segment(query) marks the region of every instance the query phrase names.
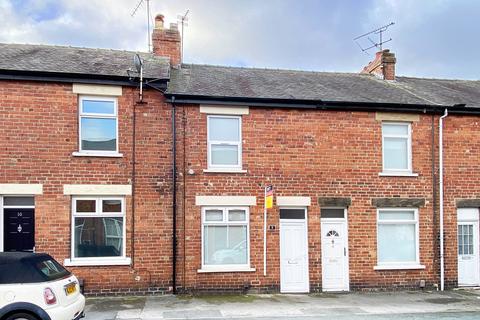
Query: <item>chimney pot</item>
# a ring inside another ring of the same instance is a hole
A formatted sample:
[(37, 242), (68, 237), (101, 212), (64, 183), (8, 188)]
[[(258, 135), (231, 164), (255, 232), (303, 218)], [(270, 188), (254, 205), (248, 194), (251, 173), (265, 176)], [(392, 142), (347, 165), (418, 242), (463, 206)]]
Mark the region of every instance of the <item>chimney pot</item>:
[(153, 54), (157, 56), (160, 56), (169, 58), (171, 65), (176, 66), (181, 63), (181, 39), (177, 24), (172, 22), (167, 30), (164, 26), (164, 15), (158, 14), (155, 18), (155, 27), (152, 34)]
[(163, 29), (164, 27), (164, 16), (161, 14), (157, 14), (155, 18), (155, 29)]

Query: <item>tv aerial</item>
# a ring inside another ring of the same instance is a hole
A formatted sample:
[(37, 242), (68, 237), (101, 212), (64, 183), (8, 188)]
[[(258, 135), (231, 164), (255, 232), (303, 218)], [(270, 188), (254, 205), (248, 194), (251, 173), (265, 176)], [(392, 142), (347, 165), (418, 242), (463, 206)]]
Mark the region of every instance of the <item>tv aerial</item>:
[(145, 3), (146, 5), (147, 25), (147, 34), (148, 48), (148, 52), (151, 52), (152, 45), (151, 44), (150, 25), (151, 20), (150, 7), (150, 0), (140, 0), (134, 9), (131, 14), (132, 17), (134, 17), (141, 6)]
[[(361, 35), (356, 37), (353, 39), (357, 45), (358, 45), (362, 52), (366, 53), (369, 49), (376, 48), (381, 51), (383, 48), (383, 44), (392, 41), (392, 38), (386, 39), (388, 40), (383, 40), (383, 33), (386, 32), (389, 27), (395, 24), (396, 23), (392, 22), (388, 24), (383, 26)], [(378, 35), (378, 41), (376, 41), (372, 40), (371, 35)], [(364, 39), (368, 40), (369, 44), (365, 44), (367, 45), (361, 43)]]
[(178, 15), (177, 18), (181, 26), (181, 60), (179, 61), (183, 62), (184, 50), (184, 29), (187, 25), (188, 27), (188, 18), (189, 10), (188, 10), (182, 15)]

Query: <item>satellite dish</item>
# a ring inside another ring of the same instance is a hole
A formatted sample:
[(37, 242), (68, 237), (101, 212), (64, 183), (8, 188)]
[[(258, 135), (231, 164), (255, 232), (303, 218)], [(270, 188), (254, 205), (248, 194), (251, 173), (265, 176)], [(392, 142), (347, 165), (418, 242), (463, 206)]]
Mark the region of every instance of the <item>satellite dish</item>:
[(138, 73), (140, 73), (143, 65), (143, 61), (140, 56), (139, 54), (135, 54), (134, 59), (134, 65)]

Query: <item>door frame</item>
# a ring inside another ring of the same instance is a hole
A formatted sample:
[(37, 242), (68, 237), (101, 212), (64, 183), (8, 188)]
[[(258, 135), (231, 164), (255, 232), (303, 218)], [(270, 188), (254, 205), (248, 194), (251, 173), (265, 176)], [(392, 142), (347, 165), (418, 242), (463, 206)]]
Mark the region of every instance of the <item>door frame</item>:
[[(309, 293), (310, 291), (309, 253), (308, 230), (308, 207), (304, 206), (281, 206), (278, 211), (280, 215), (280, 209), (300, 209), (304, 210), (305, 214), (304, 219), (279, 219), (279, 255), (280, 269), (279, 267), (280, 273), (280, 293)], [(281, 242), (282, 222), (287, 223), (291, 222), (296, 223), (303, 223), (304, 225), (305, 240), (306, 260), (305, 265), (306, 281), (305, 286), (306, 290), (301, 292), (295, 291), (288, 291), (282, 290), (282, 271), (281, 250), (282, 252)]]
[(326, 292), (331, 291), (333, 292), (338, 291), (346, 292), (350, 291), (349, 263), (349, 250), (348, 215), (348, 208), (340, 207), (322, 207), (321, 209), (344, 209), (344, 218), (320, 218), (320, 241), (321, 245), (320, 246), (323, 250), (323, 227), (324, 223), (332, 222), (333, 223), (343, 223), (343, 227), (345, 236), (344, 244), (346, 253), (344, 261), (344, 277), (346, 284), (342, 290), (328, 289), (324, 289), (323, 282), (324, 284), (324, 279), (323, 256), (324, 252), (325, 251), (321, 250), (322, 272), (322, 291)]
[[(4, 252), (4, 237), (5, 233), (4, 224), (4, 209), (33, 209), (34, 211), (33, 217), (34, 231), (34, 243), (36, 238), (35, 229), (35, 225), (36, 221), (35, 214), (35, 202), (33, 206), (24, 205), (18, 206), (5, 206), (4, 203), (4, 197), (33, 197), (35, 201), (35, 195), (27, 194), (16, 194), (12, 195), (8, 194), (9, 195), (0, 195), (0, 252)], [(35, 252), (35, 247), (34, 245), (33, 252)]]
[[(457, 220), (456, 229), (457, 245), (456, 249), (457, 263), (457, 282), (459, 287), (465, 287), (480, 286), (480, 208), (457, 208)], [(474, 252), (476, 252), (477, 258), (477, 277), (479, 280), (476, 284), (468, 285), (460, 285), (459, 280), (460, 276), (459, 272), (458, 253), (458, 226), (463, 223), (464, 224), (472, 223), (474, 226), (473, 230), (474, 230), (473, 240), (474, 242)]]

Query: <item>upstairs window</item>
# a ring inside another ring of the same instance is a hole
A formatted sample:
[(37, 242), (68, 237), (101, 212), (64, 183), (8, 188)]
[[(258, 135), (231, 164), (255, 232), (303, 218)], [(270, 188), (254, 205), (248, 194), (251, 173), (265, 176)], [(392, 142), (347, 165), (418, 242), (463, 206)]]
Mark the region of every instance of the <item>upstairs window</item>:
[(383, 172), (388, 173), (392, 173), (407, 174), (412, 173), (411, 139), (411, 123), (394, 123), (384, 122), (382, 125), (383, 163)]
[(87, 96), (81, 96), (79, 102), (79, 144), (81, 153), (87, 153), (107, 154), (118, 153), (118, 131), (117, 102), (116, 98), (95, 97)]
[(242, 166), (241, 120), (241, 117), (237, 116), (216, 116), (210, 115), (208, 118), (208, 131), (207, 136), (208, 144), (208, 169), (220, 169), (241, 170)]

